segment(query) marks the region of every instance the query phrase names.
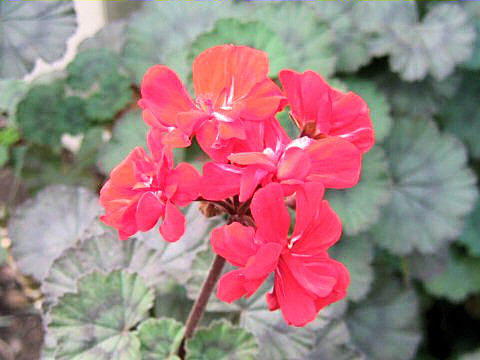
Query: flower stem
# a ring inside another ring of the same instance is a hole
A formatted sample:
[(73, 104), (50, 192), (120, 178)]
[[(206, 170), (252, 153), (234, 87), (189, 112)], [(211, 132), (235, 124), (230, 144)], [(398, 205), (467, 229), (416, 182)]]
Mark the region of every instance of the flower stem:
[(210, 296), (221, 273), (225, 263), (225, 259), (217, 254), (213, 261), (208, 274), (202, 286), (202, 288), (191, 310), (186, 323), (185, 333), (179, 349), (178, 354), (181, 359), (185, 359), (185, 343), (194, 333), (196, 328), (201, 320)]

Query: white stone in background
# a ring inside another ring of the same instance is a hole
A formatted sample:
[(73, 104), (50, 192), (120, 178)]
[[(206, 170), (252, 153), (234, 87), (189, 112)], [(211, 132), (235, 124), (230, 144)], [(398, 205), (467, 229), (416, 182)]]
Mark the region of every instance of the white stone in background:
[(77, 153), (79, 150), (81, 146), (84, 136), (83, 134), (75, 135), (67, 134), (69, 133), (63, 133), (61, 139), (61, 143), (63, 147), (73, 153)]

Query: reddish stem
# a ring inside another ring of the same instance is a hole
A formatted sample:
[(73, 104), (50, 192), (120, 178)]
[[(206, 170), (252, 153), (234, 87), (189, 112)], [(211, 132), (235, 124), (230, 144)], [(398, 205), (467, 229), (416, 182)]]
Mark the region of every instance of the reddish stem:
[(217, 281), (220, 276), (225, 263), (225, 259), (217, 254), (213, 261), (208, 274), (202, 286), (200, 293), (195, 302), (191, 310), (187, 320), (185, 333), (179, 349), (178, 354), (181, 359), (185, 359), (186, 352), (185, 345), (186, 340), (192, 337), (196, 328), (201, 320), (209, 299)]

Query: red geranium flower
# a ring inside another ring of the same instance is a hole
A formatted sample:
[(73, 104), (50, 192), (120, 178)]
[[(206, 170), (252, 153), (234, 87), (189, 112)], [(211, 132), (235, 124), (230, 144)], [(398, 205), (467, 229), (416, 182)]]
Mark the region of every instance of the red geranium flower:
[(239, 223), (233, 223), (214, 230), (211, 236), (213, 250), (239, 269), (230, 272), (224, 275), (218, 283), (217, 296), (223, 301), (232, 302), (242, 297), (252, 295), (266, 279), (270, 273), (274, 272), (274, 287), (272, 292), (267, 295), (267, 302), (271, 311), (280, 308), (287, 323), (297, 326), (302, 326), (315, 319), (320, 309), (344, 297), (349, 283), (349, 275), (347, 269), (340, 263), (330, 258), (326, 250), (337, 241), (341, 234), (341, 221), (330, 207), (327, 201), (323, 200), (323, 187), (317, 183), (307, 183), (297, 192), (296, 209), (297, 213), (295, 227), (292, 235), (288, 237), (290, 218), (285, 204), (281, 185), (273, 183), (255, 193), (251, 205), (251, 209), (257, 228), (246, 227)]
[(331, 87), (320, 75), (313, 71), (307, 71), (301, 74), (291, 70), (283, 70), (278, 74), (290, 107), (290, 113), (303, 135), (317, 138), (327, 136), (338, 136), (352, 143), (363, 153), (367, 152), (374, 144), (374, 132), (371, 121), (368, 106), (362, 98), (353, 92), (344, 93)]
[(207, 163), (203, 169), (201, 196), (211, 200), (220, 200), (238, 194), (241, 202), (248, 200), (252, 195), (260, 183), (263, 187), (272, 181), (282, 184), (285, 195), (293, 193), (298, 186), (310, 182), (321, 182), (325, 187), (338, 189), (352, 187), (358, 182), (361, 168), (361, 152), (347, 141), (337, 137), (329, 137), (318, 140), (303, 137), (286, 144), (281, 141), (277, 141), (275, 149), (267, 148), (262, 152), (246, 152), (231, 154), (228, 158), (232, 164), (223, 164)]
[(109, 180), (105, 183), (100, 192), (100, 202), (106, 213), (99, 218), (106, 224), (116, 228), (122, 241), (140, 231), (148, 231), (157, 223), (160, 218), (164, 219), (160, 227), (160, 232), (165, 240), (172, 242), (177, 240), (183, 235), (185, 228), (185, 217), (176, 206), (185, 206), (198, 197), (198, 185), (200, 176), (194, 167), (186, 163), (181, 163), (174, 168), (172, 155), (169, 149), (161, 145), (162, 135), (152, 131), (148, 138), (149, 148), (153, 156), (148, 155), (142, 147), (137, 147), (118, 165), (111, 171)]
[[(271, 127), (271, 124), (266, 125), (262, 122), (276, 122), (273, 116), (283, 105), (284, 97), (277, 85), (267, 76), (269, 69), (267, 56), (264, 52), (244, 46), (224, 45), (211, 48), (201, 53), (193, 62), (193, 80), (196, 96), (194, 102), (175, 72), (166, 66), (156, 65), (149, 69), (145, 75), (141, 87), (142, 98), (138, 104), (144, 109), (143, 118), (150, 126), (170, 133), (164, 140), (168, 143), (179, 147), (190, 145), (190, 136), (195, 134), (202, 149), (214, 160), (224, 162), (236, 148), (251, 149), (257, 138), (265, 132), (264, 127)], [(249, 132), (249, 125), (254, 130)], [(254, 150), (261, 150), (254, 146)]]

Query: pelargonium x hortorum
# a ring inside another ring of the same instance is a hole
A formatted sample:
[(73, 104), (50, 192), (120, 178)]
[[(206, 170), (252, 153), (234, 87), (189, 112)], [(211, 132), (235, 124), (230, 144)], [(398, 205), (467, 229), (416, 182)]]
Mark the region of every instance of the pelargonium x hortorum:
[[(280, 309), (288, 324), (302, 326), (314, 320), (321, 308), (344, 297), (349, 283), (348, 271), (342, 264), (330, 258), (327, 251), (341, 236), (341, 221), (323, 197), (325, 188), (350, 188), (359, 181), (362, 155), (374, 145), (374, 135), (367, 104), (353, 92), (344, 93), (331, 87), (321, 76), (310, 70), (302, 74), (283, 69), (278, 76), (283, 90), (268, 77), (268, 59), (264, 52), (244, 46), (223, 45), (211, 48), (201, 53), (193, 62), (193, 81), (196, 97), (192, 99), (176, 73), (164, 65), (156, 65), (147, 71), (142, 82), (140, 106), (143, 110), (143, 119), (151, 127), (147, 140), (149, 153), (137, 146), (111, 173), (109, 179), (100, 192), (100, 201), (106, 211), (101, 220), (118, 230), (121, 239), (125, 239), (139, 231), (148, 231), (162, 218), (160, 231), (166, 241), (177, 241), (184, 234), (185, 218), (178, 208), (200, 200), (227, 217), (228, 224), (213, 230), (211, 240), (213, 250), (217, 255), (210, 273), (201, 293), (206, 299), (196, 302), (187, 323), (186, 337), (191, 336), (216, 281), (220, 275), (225, 259), (238, 269), (225, 274), (219, 281), (217, 295), (222, 300), (229, 302), (252, 295), (270, 274), (274, 272), (274, 288), (265, 298), (271, 310)], [(193, 136), (212, 161), (204, 164), (201, 176), (191, 165), (184, 163), (174, 166), (172, 149), (190, 146)], [(291, 140), (274, 116), (286, 107), (290, 106), (290, 116), (300, 130), (300, 138)], [(289, 234), (290, 218), (285, 201), (288, 196), (297, 200), (288, 204), (296, 210), (294, 233)]]

